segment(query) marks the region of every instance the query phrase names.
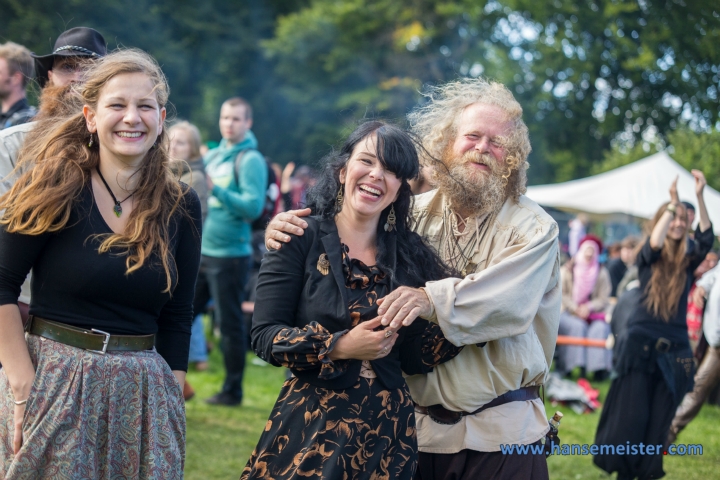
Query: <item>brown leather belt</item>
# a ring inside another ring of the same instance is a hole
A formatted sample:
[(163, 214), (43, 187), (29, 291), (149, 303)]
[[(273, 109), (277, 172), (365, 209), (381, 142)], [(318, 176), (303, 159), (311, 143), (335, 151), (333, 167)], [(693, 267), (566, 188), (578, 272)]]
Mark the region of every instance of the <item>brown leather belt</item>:
[(149, 350), (154, 347), (155, 335), (130, 336), (112, 335), (106, 332), (95, 329), (88, 330), (30, 315), (25, 330), (29, 333), (37, 335), (71, 346), (91, 351), (97, 353), (104, 354), (108, 351), (136, 351)]
[(528, 401), (540, 398), (539, 392), (540, 386), (528, 386), (513, 391), (509, 391), (504, 394), (499, 396), (476, 410), (472, 412), (460, 412), (448, 410), (439, 404), (426, 407), (415, 404), (415, 411), (422, 414), (428, 415), (434, 421), (441, 424), (450, 425), (458, 423), (463, 416), (475, 415), (487, 409), (508, 403), (518, 401)]

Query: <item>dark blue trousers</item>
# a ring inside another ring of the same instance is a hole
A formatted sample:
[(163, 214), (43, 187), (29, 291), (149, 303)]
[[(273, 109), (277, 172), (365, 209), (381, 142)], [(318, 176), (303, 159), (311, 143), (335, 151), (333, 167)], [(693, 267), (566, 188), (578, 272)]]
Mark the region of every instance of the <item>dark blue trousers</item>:
[(221, 340), (220, 344), (226, 370), (226, 376), (222, 391), (230, 394), (238, 399), (242, 399), (243, 393), (242, 385), (247, 347), (247, 334), (241, 306), (243, 300), (245, 285), (247, 281), (250, 267), (250, 256), (240, 257), (222, 258), (203, 256), (202, 261), (210, 294), (214, 301), (216, 319), (220, 326)]

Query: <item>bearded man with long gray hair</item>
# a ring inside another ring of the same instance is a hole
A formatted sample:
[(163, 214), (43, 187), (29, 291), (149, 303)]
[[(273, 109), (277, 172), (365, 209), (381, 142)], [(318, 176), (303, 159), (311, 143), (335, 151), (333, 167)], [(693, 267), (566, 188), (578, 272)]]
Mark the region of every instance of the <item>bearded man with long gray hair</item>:
[[(549, 428), (539, 389), (547, 379), (557, 337), (561, 298), (557, 223), (540, 207), (525, 196), (527, 159), (531, 149), (527, 127), (522, 120), (522, 109), (509, 90), (501, 84), (483, 79), (465, 79), (434, 88), (427, 93), (429, 101), (408, 116), (413, 130), (422, 139), (424, 161), (431, 166), (437, 189), (415, 197), (413, 213), (415, 228), (440, 254), (444, 261), (458, 272), (458, 277), (431, 282), (421, 289), (401, 287), (378, 301), (383, 324), (391, 332), (408, 325), (419, 316), (438, 323), (449, 341), (465, 347), (459, 355), (428, 374), (408, 377), (407, 381), (416, 406), (417, 437), (420, 455), (417, 480), (496, 478), (505, 479), (545, 479), (549, 477), (542, 442)], [(301, 234), (302, 222), (297, 211), (279, 215), (269, 226), (265, 241), (269, 248), (277, 248), (290, 238), (282, 232)], [(532, 445), (531, 453), (511, 455), (501, 452), (501, 445)]]

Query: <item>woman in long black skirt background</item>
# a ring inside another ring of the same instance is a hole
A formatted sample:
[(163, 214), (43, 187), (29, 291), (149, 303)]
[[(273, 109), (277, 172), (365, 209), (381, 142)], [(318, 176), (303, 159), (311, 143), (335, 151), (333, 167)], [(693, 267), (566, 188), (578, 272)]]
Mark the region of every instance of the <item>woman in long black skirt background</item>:
[(671, 202), (662, 205), (649, 225), (649, 233), (637, 256), (641, 292), (639, 304), (634, 305), (626, 331), (619, 335), (613, 369), (613, 379), (598, 427), (595, 441), (596, 445), (635, 446), (636, 450), (623, 455), (595, 455), (594, 463), (609, 473), (618, 472), (618, 479), (647, 479), (663, 477), (662, 458), (669, 427), (675, 411), (685, 393), (692, 388), (693, 361), (687, 333), (686, 320), (687, 299), (694, 269), (701, 263), (712, 246), (714, 238), (703, 196), (703, 191), (706, 181), (702, 172), (693, 169), (699, 210), (699, 223), (693, 244), (687, 238), (687, 214), (677, 195), (677, 179), (670, 188)]

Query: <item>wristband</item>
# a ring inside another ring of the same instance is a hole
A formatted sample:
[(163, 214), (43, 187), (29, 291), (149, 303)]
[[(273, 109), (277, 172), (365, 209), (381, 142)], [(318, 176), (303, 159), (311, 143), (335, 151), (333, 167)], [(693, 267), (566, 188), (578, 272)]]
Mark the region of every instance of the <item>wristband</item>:
[(14, 399), (14, 404), (17, 406), (21, 405), (25, 405), (27, 403), (28, 399), (27, 399), (20, 401), (15, 401)]

